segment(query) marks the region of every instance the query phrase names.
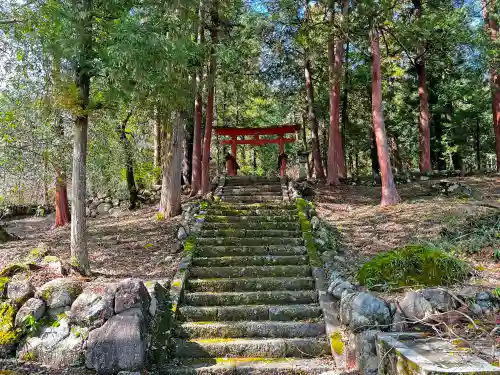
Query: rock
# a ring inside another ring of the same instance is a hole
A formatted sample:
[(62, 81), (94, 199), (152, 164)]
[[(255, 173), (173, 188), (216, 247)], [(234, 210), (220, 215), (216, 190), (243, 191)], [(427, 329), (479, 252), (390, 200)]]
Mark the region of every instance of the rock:
[(188, 234), (184, 227), (180, 226), (182, 227), (179, 227), (177, 237), (179, 241), (181, 241), (185, 240), (188, 236)]
[(441, 312), (445, 312), (456, 309), (459, 304), (452, 295), (443, 289), (437, 288), (430, 288), (422, 291), (421, 293), (424, 298), (429, 301), (432, 307), (433, 308)]
[(481, 307), (482, 311), (484, 314), (488, 314), (495, 310), (495, 303), (494, 298), (489, 292), (483, 291), (481, 292), (476, 293), (475, 298), (475, 303), (479, 306)]
[(150, 297), (146, 287), (142, 281), (138, 279), (127, 279), (119, 282), (115, 297), (115, 302), (114, 309), (116, 314), (120, 313), (133, 307), (140, 307), (144, 313), (149, 310), (150, 301)]
[(104, 200), (105, 203), (112, 203), (112, 198), (108, 197), (107, 196)]
[(313, 216), (310, 221), (311, 228), (314, 230), (315, 230), (319, 229), (320, 223), (320, 221), (318, 217), (317, 216)]
[(46, 268), (46, 269), (55, 274), (60, 276), (68, 274), (70, 267), (68, 264), (63, 264), (58, 257), (54, 256), (46, 256), (42, 261), (42, 266), (43, 264)]
[(169, 253), (172, 254), (176, 254), (183, 250), (183, 246), (182, 242), (177, 241), (176, 243), (175, 241), (169, 249)]
[(104, 214), (108, 213), (111, 208), (112, 208), (111, 204), (107, 203), (102, 203), (97, 206), (97, 213), (100, 214)]
[(333, 270), (330, 275), (330, 278), (329, 278), (331, 282), (335, 281), (336, 279), (341, 278), (341, 274), (337, 271)]
[(469, 309), (471, 313), (477, 316), (479, 316), (483, 314), (483, 310), (482, 310), (481, 306), (475, 303), (473, 303), (469, 305)]
[(50, 319), (54, 320), (58, 318), (58, 316), (64, 315), (65, 316), (69, 315), (69, 313), (71, 308), (72, 307), (68, 305), (66, 306), (55, 308), (50, 308), (46, 309), (45, 315), (47, 315)]
[(376, 375), (378, 372), (378, 365), (379, 361), (377, 356), (376, 347), (376, 340), (377, 334), (381, 332), (380, 330), (366, 330), (356, 335), (356, 362), (357, 368), (361, 370), (361, 374), (366, 375)]
[(110, 319), (101, 327), (90, 332), (87, 343), (87, 347), (85, 357), (85, 362), (87, 367), (94, 370), (99, 374), (114, 374), (122, 370), (140, 370), (144, 367), (146, 356), (146, 343), (145, 336), (146, 330), (144, 317), (140, 308), (134, 308), (114, 316)]
[(351, 329), (358, 330), (365, 330), (376, 327), (387, 327), (392, 321), (389, 308), (385, 301), (369, 293), (362, 292), (360, 293), (347, 293), (342, 296), (340, 307), (340, 317), (341, 321), (344, 325), (348, 325)]
[(342, 295), (344, 291), (352, 292), (356, 289), (355, 288), (349, 281), (343, 281), (342, 279), (338, 278), (329, 285), (328, 291), (331, 295), (337, 299), (341, 299)]
[(163, 298), (168, 295), (168, 290), (170, 283), (168, 279), (164, 279), (166, 280), (148, 281), (145, 284), (151, 299), (151, 302), (149, 308), (149, 312), (151, 316), (154, 316), (156, 312), (158, 303), (158, 298)]
[(56, 368), (66, 368), (74, 366), (81, 365), (83, 357), (83, 343), (88, 331), (75, 326), (70, 329), (69, 320), (64, 317), (57, 321), (57, 323), (42, 327), (36, 335), (28, 338), (18, 350), (18, 358), (22, 360), (40, 362), (45, 365)]
[(114, 315), (114, 299), (117, 288), (117, 284), (88, 284), (72, 305), (69, 315), (71, 323), (84, 327), (97, 328), (103, 325), (105, 321)]
[(115, 217), (119, 217), (121, 215), (122, 211), (120, 208), (114, 207), (113, 206), (108, 212), (110, 216)]
[(85, 213), (86, 217), (89, 217), (91, 214), (91, 209), (90, 207), (86, 207), (86, 209)]
[(398, 308), (395, 313), (394, 315), (392, 324), (391, 329), (392, 332), (403, 332), (407, 330), (407, 322), (400, 309)]
[(112, 202), (113, 207), (118, 207), (120, 204), (120, 200), (118, 199), (113, 199)]
[(20, 306), (30, 298), (34, 296), (35, 291), (28, 278), (24, 280), (20, 280), (10, 281), (7, 286), (7, 296), (11, 301)]
[(98, 195), (96, 196), (98, 200), (103, 200), (107, 197), (107, 193), (101, 192), (96, 194)]
[(95, 218), (97, 216), (97, 212), (94, 210), (92, 210), (91, 213), (90, 217), (91, 216), (93, 218)]
[(43, 300), (36, 298), (30, 298), (24, 303), (17, 313), (15, 319), (15, 327), (22, 327), (25, 319), (29, 314), (37, 321), (42, 317), (45, 312), (46, 308), (45, 302)]
[(433, 310), (432, 305), (420, 294), (416, 292), (410, 291), (412, 292), (407, 292), (404, 298), (399, 304), (404, 317), (408, 320), (419, 320), (424, 319), (428, 316), (432, 314)]
[(420, 180), (422, 181), (426, 181), (430, 179), (430, 177), (428, 176), (422, 175), (421, 177), (420, 175)]
[(69, 278), (58, 278), (53, 280), (52, 280), (42, 286), (37, 293), (37, 297), (41, 297), (46, 303), (48, 308), (57, 308), (69, 305), (71, 305), (82, 291), (82, 287), (79, 281)]
[(122, 371), (121, 371), (116, 375), (141, 375), (141, 373), (139, 372)]

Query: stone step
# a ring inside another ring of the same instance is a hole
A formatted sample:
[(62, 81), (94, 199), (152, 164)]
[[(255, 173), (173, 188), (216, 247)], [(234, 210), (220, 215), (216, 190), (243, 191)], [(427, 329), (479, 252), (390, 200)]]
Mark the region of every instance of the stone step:
[(214, 246), (218, 245), (233, 246), (246, 246), (269, 245), (280, 245), (299, 246), (304, 244), (303, 238), (291, 238), (273, 237), (251, 238), (227, 237), (221, 237), (217, 238), (209, 237), (198, 237), (196, 241), (198, 245), (210, 245)]
[(302, 233), (299, 229), (293, 230), (269, 229), (232, 229), (234, 228), (226, 229), (207, 229), (203, 228), (200, 233), (200, 237), (227, 237), (250, 238), (273, 237), (302, 237)]
[(321, 337), (315, 338), (306, 338), (286, 339), (282, 338), (268, 339), (202, 339), (194, 340), (174, 339), (175, 351), (176, 357), (184, 358), (189, 357), (193, 358), (220, 357), (276, 358), (291, 357), (307, 358), (327, 355), (330, 350), (329, 345), (325, 338)]
[(190, 322), (184, 323), (177, 327), (175, 331), (176, 337), (181, 338), (255, 338), (259, 337), (276, 338), (293, 338), (316, 337), (325, 334), (325, 323), (320, 323), (293, 321), (289, 322), (269, 321), (250, 321), (236, 322)]
[(212, 208), (227, 209), (280, 209), (284, 209), (297, 210), (297, 207), (295, 203), (284, 201), (278, 202), (244, 203), (238, 203), (218, 202), (209, 204), (206, 208), (207, 210)]
[(291, 230), (296, 231), (300, 230), (300, 225), (295, 216), (291, 222), (286, 222), (264, 221), (261, 222), (257, 221), (250, 221), (240, 220), (232, 222), (216, 222), (208, 221), (203, 224), (203, 230), (208, 230), (206, 229), (215, 230), (237, 229), (258, 230)]
[(199, 257), (193, 259), (193, 266), (210, 267), (230, 267), (234, 266), (238, 267), (245, 266), (261, 266), (284, 265), (308, 265), (308, 256), (274, 256), (269, 255), (265, 256), (237, 256), (215, 257)]
[(270, 304), (274, 305), (287, 304), (308, 304), (317, 302), (317, 291), (260, 291), (256, 292), (220, 292), (216, 293), (210, 292), (185, 293), (183, 301), (184, 305), (199, 306), (251, 305), (255, 305)]
[(258, 278), (231, 278), (209, 279), (189, 279), (187, 285), (187, 290), (194, 292), (228, 292), (232, 291), (236, 292), (241, 291), (261, 291), (284, 290), (312, 290), (315, 288), (314, 279), (310, 277), (260, 277)]
[(204, 219), (205, 225), (209, 223), (218, 223), (231, 225), (236, 224), (261, 224), (270, 222), (276, 224), (287, 224), (291, 223), (295, 224), (298, 223), (298, 219), (297, 215), (294, 210), (293, 213), (281, 215), (272, 215), (268, 216), (254, 215), (228, 215), (205, 215)]
[(186, 360), (166, 368), (160, 375), (318, 375), (326, 373), (334, 367), (332, 361), (325, 358), (312, 359), (284, 358), (200, 358), (196, 359)]
[(247, 176), (236, 176), (234, 177), (226, 177), (225, 182), (225, 186), (232, 186), (239, 185), (243, 186), (250, 185), (259, 185), (264, 184), (281, 185), (281, 180), (276, 177), (269, 177)]
[(211, 321), (240, 321), (247, 320), (258, 321), (262, 320), (279, 321), (303, 320), (320, 317), (322, 313), (318, 304), (291, 304), (289, 305), (247, 305), (225, 306), (207, 306), (203, 307), (195, 306), (183, 306), (179, 308), (179, 319), (182, 321), (200, 321), (204, 322)]
[(305, 246), (272, 245), (264, 246), (219, 246), (196, 246), (196, 255), (202, 257), (236, 256), (266, 255), (303, 255), (307, 254), (307, 250)]
[(307, 277), (311, 275), (311, 268), (307, 265), (289, 265), (287, 266), (257, 266), (235, 267), (192, 267), (190, 270), (190, 277), (195, 278), (221, 278), (262, 277)]
[(237, 195), (239, 196), (231, 195), (224, 195), (224, 193), (221, 197), (222, 202), (233, 202), (244, 203), (248, 202), (249, 203), (272, 202), (276, 202), (283, 201), (283, 196), (275, 194), (276, 195)]
[(248, 192), (252, 193), (257, 192), (277, 192), (281, 193), (282, 189), (281, 185), (279, 184), (260, 184), (262, 185), (254, 186), (250, 185), (242, 187), (234, 186), (225, 186), (222, 190), (224, 194), (229, 193), (241, 193)]
[(282, 208), (278, 207), (274, 208), (233, 208), (227, 208), (213, 207), (215, 208), (210, 208), (205, 211), (208, 216), (269, 216), (276, 218), (283, 216), (294, 216), (297, 221), (297, 210), (289, 208)]
[(270, 196), (274, 197), (277, 196), (282, 197), (282, 193), (281, 189), (277, 189), (270, 191), (265, 191), (258, 188), (254, 188), (256, 189), (232, 189), (228, 190), (224, 189), (222, 193), (222, 197), (227, 197), (262, 196)]

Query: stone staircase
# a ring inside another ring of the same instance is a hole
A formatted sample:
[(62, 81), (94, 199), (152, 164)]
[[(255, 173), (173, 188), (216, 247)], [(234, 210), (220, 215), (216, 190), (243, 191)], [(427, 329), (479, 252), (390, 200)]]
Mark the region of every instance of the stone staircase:
[(258, 374), (286, 375), (303, 374), (322, 374), (332, 369), (330, 349), (325, 333), (325, 327), (306, 248), (302, 237), (296, 205), (283, 201), (280, 179), (236, 178), (226, 179), (220, 202), (210, 205), (205, 211), (205, 221), (197, 239), (185, 289), (178, 312), (174, 338), (176, 363), (167, 369), (167, 374), (219, 374), (223, 375)]

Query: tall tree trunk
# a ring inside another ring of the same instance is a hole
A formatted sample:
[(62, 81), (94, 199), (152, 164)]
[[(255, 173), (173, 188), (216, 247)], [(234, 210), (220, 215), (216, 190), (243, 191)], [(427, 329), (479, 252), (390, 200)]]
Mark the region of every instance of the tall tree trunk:
[[(70, 217), (67, 187), (67, 180), (63, 158), (62, 150), (60, 150), (56, 163), (55, 170), (56, 187), (55, 208), (56, 213), (55, 222), (55, 226), (58, 227), (66, 225), (70, 222)], [(62, 139), (64, 138), (63, 118), (57, 113), (54, 125), (54, 131), (56, 135)]]
[[(185, 128), (184, 132), (185, 136), (183, 142), (183, 150), (182, 173), (182, 178), (185, 185), (191, 185), (192, 161), (193, 135), (194, 129), (193, 123), (194, 119), (193, 117), (185, 120)], [(194, 114), (194, 111), (191, 113)]]
[(70, 219), (70, 214), (69, 209), (67, 189), (67, 182), (66, 175), (62, 171), (60, 167), (56, 167), (56, 186), (55, 207), (56, 213), (55, 222), (55, 226), (58, 227), (63, 226), (69, 223)]
[(154, 184), (161, 184), (161, 172), (159, 172), (161, 169), (161, 142), (162, 144), (161, 137), (161, 120), (158, 108), (155, 109), (154, 130), (154, 159), (155, 179)]
[(206, 114), (205, 134), (204, 138), (202, 162), (202, 194), (205, 195), (210, 191), (210, 153), (212, 134), (212, 130), (214, 110), (215, 83), (216, 69), (216, 59), (215, 48), (218, 41), (218, 29), (219, 25), (218, 6), (217, 1), (215, 0), (211, 11), (211, 52), (208, 79), (208, 94)]
[(481, 158), (480, 139), (480, 120), (478, 115), (476, 118), (475, 141), (477, 170), (481, 170)]
[[(345, 157), (340, 127), (340, 113), (341, 85), (342, 67), (344, 55), (344, 38), (339, 38), (334, 43), (333, 34), (329, 43), (329, 51), (330, 93), (330, 135), (328, 149), (328, 174), (327, 182), (332, 185), (338, 184), (338, 178), (346, 178), (346, 173)], [(343, 5), (342, 14), (340, 18), (340, 23), (342, 27), (348, 12), (349, 5), (348, 0), (343, 0)], [(332, 14), (332, 24), (334, 18)]]
[[(420, 41), (417, 50), (416, 65), (416, 69), (418, 77), (418, 92), (420, 101), (419, 120), (419, 130), (420, 136), (419, 140), (420, 146), (420, 163), (419, 161), (420, 172), (427, 173), (432, 171), (430, 149), (430, 132), (429, 121), (430, 117), (428, 95), (428, 91), (426, 79), (425, 64), (424, 54), (425, 50), (421, 42)], [(421, 0), (413, 0), (414, 9), (416, 18), (420, 19), (422, 10), (421, 4)]]
[(372, 61), (372, 113), (373, 125), (377, 147), (377, 151), (381, 174), (382, 192), (381, 206), (393, 205), (401, 201), (395, 185), (392, 172), (383, 115), (382, 102), (381, 66), (380, 57), (379, 34), (378, 29), (373, 29), (371, 37)]
[(321, 157), (319, 140), (318, 127), (319, 129), (314, 99), (314, 90), (311, 72), (311, 61), (307, 51), (304, 61), (304, 69), (305, 79), (306, 95), (308, 107), (308, 117), (311, 128), (311, 136), (312, 156), (316, 178), (321, 179), (325, 177), (322, 164)]
[[(345, 62), (344, 66), (347, 68), (345, 70), (344, 85), (341, 114), (342, 124), (342, 143), (345, 156), (346, 140), (348, 121), (348, 96), (349, 74), (349, 42), (346, 43), (345, 58)], [(346, 177), (347, 175), (347, 167), (346, 169)]]
[[(201, 168), (202, 158), (201, 154), (202, 144), (202, 131), (203, 109), (202, 99), (203, 85), (202, 79), (203, 71), (203, 61), (200, 61), (196, 73), (196, 85), (194, 117), (193, 144), (192, 166), (191, 187), (191, 195), (193, 196), (197, 194), (201, 188), (201, 183), (202, 175)], [(200, 3), (198, 13), (198, 45), (201, 47), (204, 43), (203, 5), (202, 0)]]
[(81, 26), (82, 26), (79, 37), (79, 59), (76, 71), (76, 86), (78, 90), (81, 107), (74, 124), (74, 148), (73, 155), (72, 188), (71, 231), (71, 265), (81, 273), (85, 275), (90, 275), (90, 267), (86, 239), (86, 209), (85, 205), (86, 195), (86, 159), (87, 153), (88, 107), (90, 100), (90, 77), (92, 53), (92, 7), (91, 0), (82, 0), (78, 4), (80, 9), (76, 9), (76, 14), (82, 15)]
[(160, 204), (159, 208), (159, 212), (163, 213), (165, 217), (172, 217), (178, 215), (181, 211), (181, 174), (183, 150), (182, 148), (185, 120), (183, 115), (180, 111), (176, 111), (168, 116), (162, 115), (163, 154), (162, 157), (162, 183)]
[[(500, 171), (500, 72), (498, 68), (499, 65), (497, 61), (492, 62), (494, 63), (490, 63), (490, 79), (492, 95), (492, 113), (493, 125), (495, 136), (496, 160), (496, 165), (497, 171)], [(490, 17), (490, 13), (496, 14), (496, 1), (494, 0), (486, 1), (488, 0), (482, 0), (482, 7), (486, 33), (489, 34), (491, 41), (495, 44), (498, 38), (498, 22), (495, 16)]]
[(120, 127), (120, 140), (121, 140), (125, 156), (126, 178), (127, 182), (127, 186), (129, 193), (129, 209), (135, 209), (136, 205), (138, 192), (135, 182), (133, 164), (133, 156), (130, 142), (127, 136), (126, 127), (129, 120), (132, 115), (132, 111), (130, 111), (125, 119), (122, 123)]

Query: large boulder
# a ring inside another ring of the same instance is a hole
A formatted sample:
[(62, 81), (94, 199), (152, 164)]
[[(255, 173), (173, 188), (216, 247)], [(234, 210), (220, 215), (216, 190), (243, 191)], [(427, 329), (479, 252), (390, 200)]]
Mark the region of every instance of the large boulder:
[(352, 330), (366, 330), (374, 328), (384, 328), (391, 324), (391, 315), (389, 307), (385, 301), (369, 293), (362, 292), (360, 293), (345, 293), (342, 297), (340, 308), (340, 315), (341, 321), (344, 325), (348, 325)]
[(140, 308), (133, 308), (114, 316), (110, 319), (101, 327), (94, 330), (89, 333), (85, 358), (85, 363), (88, 368), (95, 370), (98, 374), (111, 375), (123, 370), (140, 370), (144, 368), (146, 357), (146, 327), (143, 313)]
[(402, 313), (407, 320), (414, 321), (422, 320), (426, 318), (433, 313), (433, 309), (431, 303), (424, 298), (421, 294), (416, 292), (411, 291), (406, 293), (406, 294), (399, 304)]
[(117, 284), (89, 284), (73, 303), (69, 315), (71, 322), (77, 325), (92, 328), (90, 329), (97, 328), (103, 325), (105, 321), (114, 315), (114, 301), (117, 288)]
[(29, 361), (36, 361), (48, 366), (56, 368), (66, 368), (74, 366), (81, 365), (83, 361), (83, 342), (85, 337), (88, 333), (87, 330), (74, 326), (70, 328), (68, 317), (63, 317), (50, 325), (45, 326), (40, 329), (35, 336), (29, 337), (25, 340), (19, 348), (17, 355), (19, 359)]
[(15, 320), (15, 327), (22, 327), (27, 316), (32, 316), (36, 322), (42, 317), (45, 312), (46, 308), (45, 302), (43, 300), (36, 298), (31, 298), (24, 303), (17, 313)]
[(17, 280), (9, 282), (7, 288), (7, 297), (13, 302), (19, 306), (26, 302), (30, 298), (34, 296), (35, 291), (28, 278), (23, 280)]
[(112, 207), (113, 206), (109, 203), (100, 203), (97, 207), (97, 213), (100, 214), (107, 214)]
[(333, 281), (329, 284), (328, 292), (337, 299), (341, 299), (342, 296), (344, 292), (352, 292), (356, 289), (355, 288), (349, 281), (343, 280), (342, 278), (338, 278)]
[(114, 309), (116, 314), (120, 313), (133, 307), (140, 307), (143, 312), (148, 312), (151, 300), (150, 296), (146, 287), (142, 281), (138, 279), (129, 278), (124, 280), (119, 283), (116, 291)]
[(69, 278), (57, 278), (46, 283), (37, 291), (37, 297), (42, 298), (46, 303), (48, 308), (52, 309), (66, 306), (70, 306), (82, 291), (82, 287), (79, 281)]
[(445, 312), (456, 309), (459, 304), (457, 300), (448, 292), (444, 289), (438, 288), (430, 288), (422, 291), (421, 293), (424, 298), (429, 301), (432, 307), (433, 308), (441, 312)]

